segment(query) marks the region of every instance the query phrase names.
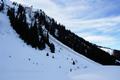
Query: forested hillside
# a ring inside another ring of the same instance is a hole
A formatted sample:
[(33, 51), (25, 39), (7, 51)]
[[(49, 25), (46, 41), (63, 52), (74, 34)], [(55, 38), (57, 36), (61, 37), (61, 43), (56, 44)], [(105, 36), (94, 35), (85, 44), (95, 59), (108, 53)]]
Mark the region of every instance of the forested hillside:
[(7, 14), (9, 17), (11, 24), (13, 28), (19, 35), (21, 39), (29, 45), (30, 45), (34, 48), (39, 48), (41, 50), (45, 49), (46, 45), (49, 46), (50, 49), (53, 54), (55, 51), (55, 49), (54, 44), (49, 41), (49, 35), (51, 35), (64, 44), (68, 46), (72, 49), (80, 54), (81, 54), (101, 64), (106, 65), (116, 65), (120, 64), (116, 62), (116, 58), (112, 56), (106, 52), (102, 50), (96, 45), (89, 42), (80, 37), (79, 37), (75, 34), (69, 30), (66, 29), (64, 25), (58, 24), (54, 19), (47, 16), (43, 11), (39, 9), (35, 11), (34, 12), (32, 7), (26, 7), (21, 5), (14, 2), (12, 5), (12, 6), (5, 5), (4, 2), (2, 2), (0, 7), (0, 11), (1, 11), (5, 8), (7, 10)]

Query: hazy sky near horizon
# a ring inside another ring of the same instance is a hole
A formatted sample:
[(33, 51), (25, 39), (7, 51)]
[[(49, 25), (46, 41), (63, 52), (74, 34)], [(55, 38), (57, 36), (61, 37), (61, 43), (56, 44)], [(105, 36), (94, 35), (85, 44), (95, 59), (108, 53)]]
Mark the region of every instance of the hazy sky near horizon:
[(120, 51), (120, 0), (10, 0), (12, 1), (21, 2), (19, 3), (25, 4), (29, 6), (31, 6), (31, 4), (34, 8), (41, 9), (49, 16), (53, 18), (58, 22), (59, 22), (64, 25), (65, 25), (67, 29), (69, 29), (73, 32), (77, 34), (78, 36), (82, 37), (87, 40), (98, 45), (99, 45), (116, 49), (119, 49)]

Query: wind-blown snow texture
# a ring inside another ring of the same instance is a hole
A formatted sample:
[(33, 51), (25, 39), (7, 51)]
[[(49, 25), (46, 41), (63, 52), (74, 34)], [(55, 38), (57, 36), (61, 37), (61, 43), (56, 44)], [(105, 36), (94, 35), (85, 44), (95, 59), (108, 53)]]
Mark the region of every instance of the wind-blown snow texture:
[[(54, 43), (55, 47), (56, 48), (55, 53), (51, 53), (48, 47), (45, 48), (45, 50), (39, 50), (32, 48), (24, 43), (15, 32), (10, 25), (9, 19), (4, 12), (0, 12), (0, 80), (119, 80), (120, 78), (119, 73), (120, 75), (120, 67), (114, 66), (108, 67), (107, 65), (106, 67), (99, 64), (93, 61), (92, 61), (85, 57), (79, 54), (77, 54), (69, 48), (64, 45), (55, 39), (51, 36), (50, 37), (50, 41)], [(72, 63), (75, 62), (75, 64)]]

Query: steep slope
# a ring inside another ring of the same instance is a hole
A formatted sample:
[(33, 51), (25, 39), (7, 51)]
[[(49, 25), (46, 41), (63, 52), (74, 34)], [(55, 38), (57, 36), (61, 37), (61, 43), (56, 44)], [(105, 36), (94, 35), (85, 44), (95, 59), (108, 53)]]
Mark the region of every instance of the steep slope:
[(52, 53), (50, 50), (48, 45), (46, 44), (44, 45), (46, 45), (45, 49), (41, 50), (40, 50), (37, 48), (33, 48), (29, 45), (27, 45), (25, 41), (20, 38), (20, 35), (16, 33), (16, 32), (12, 27), (9, 18), (6, 13), (7, 11), (5, 10), (1, 12), (0, 13), (0, 80), (91, 80), (118, 80), (120, 79), (119, 75), (120, 73), (120, 67), (118, 66), (119, 67), (114, 66), (108, 67), (103, 66), (93, 61), (74, 51), (70, 48), (64, 45), (52, 36), (49, 33), (49, 41), (53, 43), (55, 47), (55, 53)]
[[(11, 28), (10, 23), (8, 18), (5, 14), (1, 13), (0, 14), (0, 45), (0, 80), (16, 80), (16, 78), (21, 80), (36, 80), (40, 79), (45, 80), (69, 80), (68, 73), (75, 71), (79, 69), (84, 69), (90, 67), (100, 66), (99, 64), (95, 63), (84, 57), (81, 57), (76, 55), (71, 52), (71, 50), (67, 50), (64, 46), (59, 44), (56, 40), (52, 39), (53, 43), (54, 42), (56, 49), (56, 50), (55, 54), (51, 53), (48, 47), (45, 48), (45, 50), (40, 50), (32, 48), (29, 46), (28, 46), (21, 40), (19, 38), (15, 31)], [(73, 62), (74, 60), (75, 64), (73, 64)], [(47, 54), (48, 52), (48, 56)]]
[(41, 10), (35, 10), (31, 7), (26, 7), (16, 3), (11, 4), (13, 5), (5, 5), (5, 8), (7, 12), (8, 17), (9, 15), (10, 22), (13, 28), (24, 42), (28, 44), (26, 45), (30, 45), (35, 48), (40, 48), (38, 49), (42, 50), (47, 46), (45, 45), (49, 46), (50, 49), (53, 54), (55, 52), (55, 48), (53, 43), (49, 41), (49, 35), (47, 34), (50, 34), (58, 40), (72, 49), (80, 54), (81, 54), (85, 56), (94, 61), (104, 65), (118, 65), (117, 61), (116, 63), (116, 58), (115, 58), (106, 52), (98, 48), (97, 45), (90, 43), (82, 38), (80, 37), (79, 37), (70, 31), (66, 29), (65, 30), (65, 26), (57, 23), (54, 19), (49, 17)]
[(113, 49), (105, 47), (99, 46), (98, 45), (99, 48), (107, 52), (114, 57), (115, 57), (117, 62), (120, 63), (120, 50)]
[[(119, 80), (120, 78), (119, 76), (120, 72), (120, 67), (113, 67), (115, 66), (108, 67), (104, 67), (101, 65), (96, 63), (77, 53), (72, 50), (55, 39), (51, 36), (50, 35), (50, 39), (55, 45), (56, 49), (55, 54), (51, 53), (49, 49), (49, 47), (47, 47), (43, 50), (42, 51), (34, 48), (31, 48), (31, 46), (26, 45), (19, 37), (10, 25), (9, 18), (4, 13), (0, 13), (0, 80), (91, 80)], [(73, 65), (73, 61), (75, 62)]]

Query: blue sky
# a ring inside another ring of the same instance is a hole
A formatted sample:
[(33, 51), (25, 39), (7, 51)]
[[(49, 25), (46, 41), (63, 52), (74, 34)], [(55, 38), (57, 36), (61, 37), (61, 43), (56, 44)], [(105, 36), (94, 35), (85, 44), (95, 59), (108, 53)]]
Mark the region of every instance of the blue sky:
[(82, 37), (87, 40), (91, 42), (99, 45), (108, 47), (120, 50), (120, 0), (11, 0), (13, 1), (17, 1), (24, 4), (31, 6), (32, 4), (34, 7), (35, 8), (40, 8), (45, 11), (45, 12), (48, 16), (52, 17), (60, 23), (65, 25), (67, 29), (69, 29), (75, 33), (79, 36)]

